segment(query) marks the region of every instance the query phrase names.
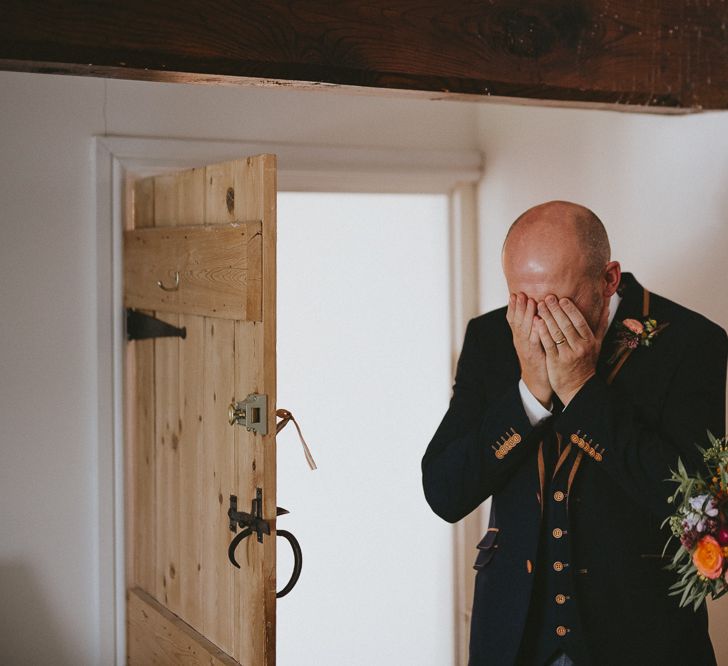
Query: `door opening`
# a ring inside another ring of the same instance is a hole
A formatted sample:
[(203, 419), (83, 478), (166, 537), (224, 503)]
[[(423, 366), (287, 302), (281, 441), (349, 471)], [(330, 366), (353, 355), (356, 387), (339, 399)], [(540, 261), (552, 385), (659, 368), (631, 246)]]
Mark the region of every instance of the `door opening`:
[[(423, 500), (419, 468), (421, 456), (449, 400), (450, 364), (450, 284), (447, 194), (280, 193), (278, 200), (278, 350), (279, 404), (297, 414), (319, 469), (308, 469), (293, 429), (278, 436), (278, 502), (292, 511), (284, 520), (301, 541), (305, 564), (296, 590), (279, 604), (278, 658), (280, 666), (301, 665), (303, 655), (324, 666), (414, 663), (435, 666), (452, 662), (454, 634), (450, 621), (453, 595), (451, 527), (433, 515)], [(286, 580), (293, 564), (289, 551), (278, 549), (278, 579)]]

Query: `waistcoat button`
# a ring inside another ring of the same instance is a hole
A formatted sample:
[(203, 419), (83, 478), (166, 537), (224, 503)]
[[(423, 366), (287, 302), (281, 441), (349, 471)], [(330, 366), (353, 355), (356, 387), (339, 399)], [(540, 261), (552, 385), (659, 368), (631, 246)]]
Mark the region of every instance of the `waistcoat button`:
[(553, 496), (555, 501), (560, 502), (564, 500), (565, 496), (565, 494), (561, 491), (556, 491)]
[(564, 565), (561, 561), (557, 561), (553, 563), (553, 569), (558, 572), (562, 571), (564, 569)]
[(566, 602), (566, 596), (563, 594), (558, 594), (555, 596), (555, 600), (557, 604), (562, 605)]
[(555, 528), (552, 533), (553, 537), (557, 539), (560, 539), (563, 535), (563, 531), (559, 528)]
[(560, 625), (556, 627), (556, 634), (561, 637), (565, 636), (568, 630), (567, 627), (563, 626), (564, 625)]

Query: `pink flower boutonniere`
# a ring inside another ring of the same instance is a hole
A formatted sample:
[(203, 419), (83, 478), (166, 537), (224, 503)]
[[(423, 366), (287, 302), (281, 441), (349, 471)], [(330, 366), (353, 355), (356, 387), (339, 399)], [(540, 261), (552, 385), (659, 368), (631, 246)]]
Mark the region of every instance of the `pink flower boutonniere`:
[(622, 355), (641, 346), (647, 347), (651, 346), (656, 335), (669, 325), (669, 322), (664, 322), (658, 325), (656, 320), (651, 318), (645, 318), (641, 321), (634, 319), (628, 318), (618, 323), (619, 329), (617, 335), (616, 347), (614, 352), (608, 362), (613, 363)]

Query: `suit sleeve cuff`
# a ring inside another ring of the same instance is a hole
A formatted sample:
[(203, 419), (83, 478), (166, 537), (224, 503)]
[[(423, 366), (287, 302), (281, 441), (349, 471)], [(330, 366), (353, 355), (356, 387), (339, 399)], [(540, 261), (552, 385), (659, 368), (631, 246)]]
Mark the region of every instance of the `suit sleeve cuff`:
[(593, 375), (581, 388), (561, 413), (555, 420), (555, 428), (563, 436), (578, 445), (591, 457), (601, 462), (604, 451), (600, 444), (606, 440), (608, 436), (605, 417), (612, 397), (611, 390), (604, 380), (597, 375)]
[(488, 446), (497, 460), (518, 460), (529, 448), (522, 444), (534, 427), (531, 423), (522, 401), (518, 384), (514, 382), (510, 388), (493, 404), (482, 424), (480, 434), (482, 439)]
[(521, 400), (525, 411), (531, 425), (535, 426), (542, 422), (552, 415), (552, 402), (549, 409), (545, 408), (540, 402), (532, 393), (528, 388), (524, 380), (521, 378), (518, 384)]

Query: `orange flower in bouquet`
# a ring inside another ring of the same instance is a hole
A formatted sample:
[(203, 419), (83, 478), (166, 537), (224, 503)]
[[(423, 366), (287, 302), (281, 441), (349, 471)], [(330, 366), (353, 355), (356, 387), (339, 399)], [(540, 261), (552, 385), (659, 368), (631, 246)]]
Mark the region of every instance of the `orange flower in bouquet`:
[(723, 566), (724, 560), (721, 547), (717, 540), (711, 536), (704, 536), (698, 542), (692, 556), (693, 563), (700, 574), (710, 579), (715, 579), (719, 577), (723, 571)]

